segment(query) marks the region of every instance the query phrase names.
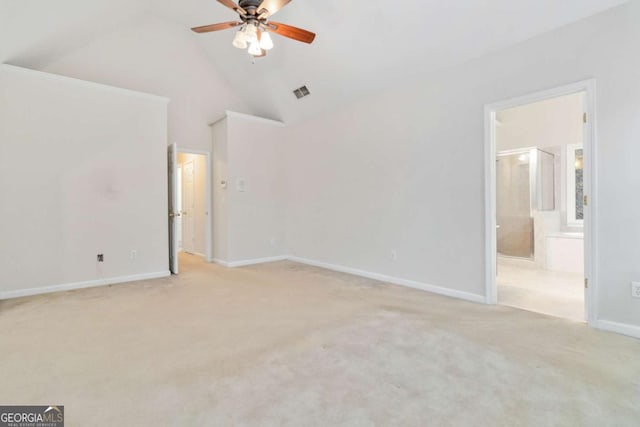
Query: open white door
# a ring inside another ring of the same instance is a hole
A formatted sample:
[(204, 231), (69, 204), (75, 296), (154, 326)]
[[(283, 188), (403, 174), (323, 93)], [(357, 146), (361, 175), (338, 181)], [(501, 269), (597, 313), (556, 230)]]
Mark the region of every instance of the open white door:
[[(593, 305), (594, 301), (593, 287), (590, 284), (593, 271), (592, 268), (592, 251), (593, 239), (592, 235), (593, 227), (591, 205), (589, 202), (590, 194), (592, 194), (593, 170), (595, 164), (593, 159), (594, 149), (592, 137), (594, 134), (593, 122), (594, 118), (593, 110), (590, 104), (592, 101), (593, 91), (586, 90), (583, 99), (583, 120), (582, 151), (573, 151), (576, 157), (574, 162), (576, 169), (581, 162), (582, 166), (582, 209), (584, 253), (584, 296), (585, 318), (588, 324), (593, 324), (596, 320), (596, 311)], [(581, 155), (581, 159), (576, 158)]]
[(179, 193), (178, 189), (177, 148), (177, 144), (174, 143), (168, 146), (168, 191), (169, 201), (168, 205), (169, 225), (169, 256), (170, 270), (172, 274), (178, 274), (178, 240), (177, 242), (178, 231), (177, 227), (179, 226), (177, 219), (181, 214), (178, 209), (179, 205), (178, 198)]

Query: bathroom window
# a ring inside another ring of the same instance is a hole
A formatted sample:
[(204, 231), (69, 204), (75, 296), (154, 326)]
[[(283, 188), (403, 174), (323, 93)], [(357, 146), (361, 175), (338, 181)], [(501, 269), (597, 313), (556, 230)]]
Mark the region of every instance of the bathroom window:
[(583, 148), (581, 144), (567, 145), (567, 225), (572, 226), (577, 226), (582, 227), (584, 223), (584, 211), (583, 156)]

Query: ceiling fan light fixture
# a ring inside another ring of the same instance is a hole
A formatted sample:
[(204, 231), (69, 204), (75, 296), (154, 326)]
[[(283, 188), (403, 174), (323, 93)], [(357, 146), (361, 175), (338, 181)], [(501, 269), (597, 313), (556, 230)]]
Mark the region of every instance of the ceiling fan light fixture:
[(249, 46), (246, 39), (245, 34), (241, 28), (236, 34), (232, 43), (234, 47), (241, 49), (245, 49)]
[(256, 42), (252, 42), (249, 46), (248, 53), (255, 56), (259, 56), (262, 55), (262, 49), (259, 42), (255, 41)]
[(260, 45), (261, 49), (267, 50), (271, 50), (274, 46), (273, 40), (268, 32), (263, 32), (260, 39)]
[(244, 36), (247, 43), (251, 44), (256, 43), (258, 42), (257, 27), (254, 23), (248, 23), (244, 31)]
[(273, 40), (268, 32), (272, 32), (284, 37), (305, 43), (310, 44), (314, 41), (316, 34), (300, 28), (276, 22), (270, 21), (270, 17), (293, 0), (217, 0), (221, 4), (234, 11), (239, 15), (237, 20), (201, 26), (191, 28), (193, 32), (200, 34), (213, 32), (240, 27), (240, 31), (235, 34), (232, 43), (234, 47), (241, 49), (248, 49), (249, 53), (255, 57), (264, 57), (274, 46)]

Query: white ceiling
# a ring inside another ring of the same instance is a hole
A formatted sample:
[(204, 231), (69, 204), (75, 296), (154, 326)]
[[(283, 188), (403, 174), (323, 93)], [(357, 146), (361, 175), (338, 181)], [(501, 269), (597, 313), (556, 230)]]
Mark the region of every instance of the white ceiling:
[(148, 10), (148, 0), (62, 0), (58, 1), (36, 0), (0, 0), (0, 61), (32, 68), (40, 68), (45, 64), (70, 51), (83, 46), (113, 30), (131, 18)]
[[(335, 0), (294, 0), (273, 18), (278, 21), (310, 30), (319, 34), (312, 46), (275, 36), (275, 47), (266, 58), (258, 59), (254, 65), (246, 53), (231, 47), (233, 30), (201, 35), (191, 35), (254, 114), (292, 122), (332, 109), (412, 75), (452, 65), (519, 42), (626, 2), (626, 0), (407, 0), (403, 1), (383, 0), (353, 1)], [(152, 13), (186, 28), (235, 19), (234, 13), (213, 0), (19, 0), (0, 0), (0, 61), (39, 69), (59, 56), (89, 43), (94, 39), (122, 25), (131, 25), (142, 13)], [(291, 91), (305, 83), (313, 94), (298, 102)]]

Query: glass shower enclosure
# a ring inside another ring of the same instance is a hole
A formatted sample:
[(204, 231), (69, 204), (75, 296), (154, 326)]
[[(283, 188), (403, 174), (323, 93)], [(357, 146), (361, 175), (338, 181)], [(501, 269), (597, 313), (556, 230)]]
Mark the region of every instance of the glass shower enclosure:
[(496, 178), (497, 190), (496, 194), (497, 212), (497, 245), (498, 253), (506, 256), (532, 259), (535, 253), (534, 218), (535, 211), (555, 210), (555, 156), (538, 148), (529, 149), (511, 150), (498, 153), (497, 159)]

